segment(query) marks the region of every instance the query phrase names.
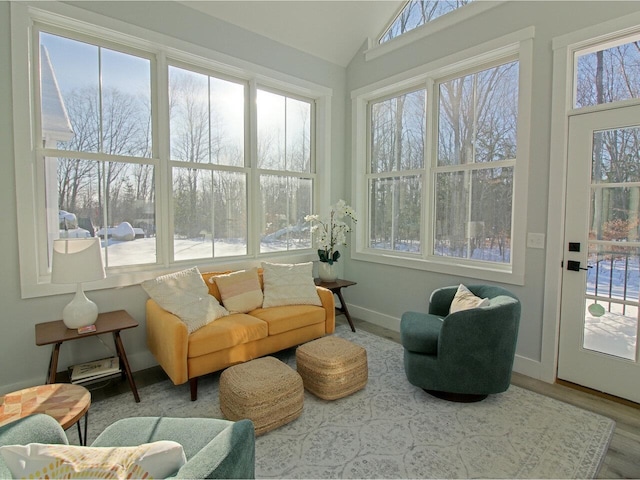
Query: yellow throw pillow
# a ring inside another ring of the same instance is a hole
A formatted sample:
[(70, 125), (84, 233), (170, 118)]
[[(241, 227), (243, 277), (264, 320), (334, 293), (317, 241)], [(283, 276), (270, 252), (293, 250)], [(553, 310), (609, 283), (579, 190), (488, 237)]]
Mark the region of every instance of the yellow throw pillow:
[(0, 453), (14, 478), (90, 478), (113, 479), (144, 478), (165, 478), (177, 472), (187, 462), (182, 446), (174, 441), (159, 441), (132, 447), (87, 447), (33, 443), (25, 445), (12, 445), (0, 447)]
[(449, 314), (464, 310), (486, 306), (488, 306), (490, 302), (488, 298), (483, 299), (476, 296), (464, 285), (460, 284), (451, 304)]
[(224, 307), (232, 313), (246, 313), (261, 307), (263, 303), (263, 293), (260, 284), (257, 267), (252, 269), (234, 272), (227, 274), (212, 276), (209, 281), (216, 284), (220, 293)]

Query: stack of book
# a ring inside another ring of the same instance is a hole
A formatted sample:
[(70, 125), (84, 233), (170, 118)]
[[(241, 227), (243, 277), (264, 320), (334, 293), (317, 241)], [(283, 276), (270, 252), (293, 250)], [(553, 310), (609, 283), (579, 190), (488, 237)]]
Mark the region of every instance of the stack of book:
[(119, 358), (116, 356), (77, 365), (70, 367), (70, 379), (72, 384), (85, 383), (90, 383), (97, 380), (117, 374), (121, 373), (119, 362)]

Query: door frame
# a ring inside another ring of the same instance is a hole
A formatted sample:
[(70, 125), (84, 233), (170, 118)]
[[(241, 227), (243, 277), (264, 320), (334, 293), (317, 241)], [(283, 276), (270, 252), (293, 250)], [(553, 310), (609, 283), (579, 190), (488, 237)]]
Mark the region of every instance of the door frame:
[[(573, 109), (573, 62), (574, 52), (590, 45), (598, 44), (640, 31), (640, 12), (593, 26), (554, 38), (552, 42), (553, 54), (553, 63), (550, 150), (548, 189), (547, 238), (545, 257), (545, 278), (542, 329), (542, 338), (540, 367), (536, 378), (551, 383), (556, 382), (559, 348), (561, 293), (563, 269), (566, 191), (566, 185), (568, 165), (568, 142), (569, 116), (609, 109), (610, 105), (602, 105), (584, 108), (577, 111)], [(632, 105), (640, 105), (640, 98), (619, 103), (615, 106)]]

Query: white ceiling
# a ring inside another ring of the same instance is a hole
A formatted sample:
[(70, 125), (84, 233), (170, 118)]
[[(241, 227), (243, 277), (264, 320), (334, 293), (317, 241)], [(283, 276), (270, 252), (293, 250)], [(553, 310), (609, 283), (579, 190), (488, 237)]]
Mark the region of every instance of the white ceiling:
[(375, 39), (387, 25), (405, 0), (287, 0), (283, 1), (263, 0), (218, 0), (208, 1), (196, 0), (180, 2), (192, 8), (276, 41), (342, 66), (346, 66), (354, 56), (367, 38)]

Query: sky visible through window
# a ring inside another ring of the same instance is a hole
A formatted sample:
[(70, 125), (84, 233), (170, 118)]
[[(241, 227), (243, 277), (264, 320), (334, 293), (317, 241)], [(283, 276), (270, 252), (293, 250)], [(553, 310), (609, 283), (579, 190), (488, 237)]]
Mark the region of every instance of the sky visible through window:
[(415, 29), (435, 19), (460, 8), (472, 2), (474, 0), (409, 0), (388, 29), (380, 38), (379, 43), (382, 44), (407, 32)]

